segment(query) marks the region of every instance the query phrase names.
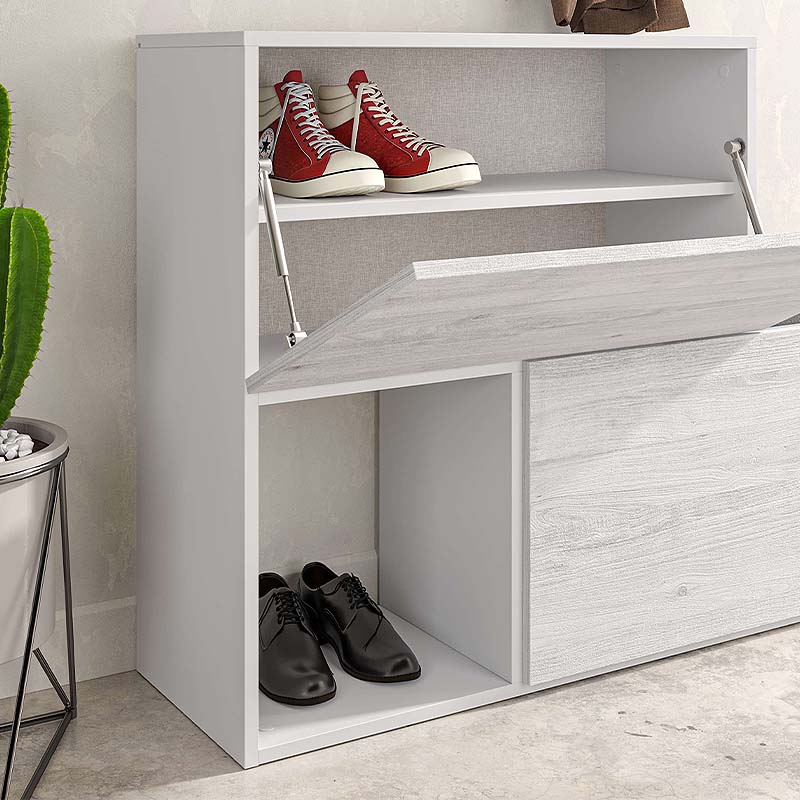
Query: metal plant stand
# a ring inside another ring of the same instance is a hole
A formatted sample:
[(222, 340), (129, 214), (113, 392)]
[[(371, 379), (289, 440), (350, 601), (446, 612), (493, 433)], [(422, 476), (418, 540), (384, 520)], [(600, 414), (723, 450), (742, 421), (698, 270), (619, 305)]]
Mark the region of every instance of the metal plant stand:
[[(74, 648), (73, 613), (69, 554), (65, 465), (68, 449), (56, 459), (27, 471), (0, 479), (0, 484), (12, 483), (50, 472), (50, 481), (34, 590), (23, 655), (13, 720), (0, 725), (0, 733), (11, 732), (0, 800), (8, 800), (20, 729), (37, 725), (55, 722), (59, 723), (21, 796), (22, 800), (30, 799), (71, 720), (77, 716), (77, 703)], [(56, 503), (59, 507), (62, 546), (69, 695), (65, 692), (42, 652), (33, 646), (55, 517)], [(32, 655), (37, 660), (63, 705), (60, 710), (23, 718), (23, 708)]]

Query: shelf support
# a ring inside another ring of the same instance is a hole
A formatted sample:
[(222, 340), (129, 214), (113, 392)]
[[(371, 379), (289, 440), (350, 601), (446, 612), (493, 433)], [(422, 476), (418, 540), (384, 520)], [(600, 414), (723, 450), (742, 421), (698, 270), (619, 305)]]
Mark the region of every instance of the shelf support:
[(734, 169), (755, 234), (759, 235), (763, 234), (763, 226), (745, 165), (742, 156), (745, 150), (745, 142), (741, 138), (725, 142), (724, 148), (726, 153), (731, 157)]
[(272, 168), (272, 163), (270, 159), (259, 159), (259, 192), (267, 219), (273, 254), (278, 276), (282, 279), (290, 316), (291, 329), (286, 338), (290, 348), (296, 345), (299, 341), (307, 336), (298, 320), (295, 309), (289, 276), (282, 236), (280, 229), (274, 196), (269, 178)]

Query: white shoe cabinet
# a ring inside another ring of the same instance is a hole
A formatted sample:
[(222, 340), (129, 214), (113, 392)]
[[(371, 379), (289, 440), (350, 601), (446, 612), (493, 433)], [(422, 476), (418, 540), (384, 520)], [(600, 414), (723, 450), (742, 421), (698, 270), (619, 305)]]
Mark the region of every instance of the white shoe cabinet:
[[(723, 142), (742, 136), (754, 179), (754, 40), (728, 37), (242, 32), (144, 36), (138, 40), (138, 670), (245, 768), (795, 621), (800, 617), (799, 434), (800, 346), (793, 326), (773, 327), (800, 311), (800, 236), (751, 237)], [(287, 319), (257, 199), (258, 89), (296, 66), (312, 84), (341, 81), (359, 66), (381, 85), (398, 114), (430, 137), (472, 151), (485, 173), (481, 185), (454, 192), (278, 202), (300, 318), (314, 332), (289, 353), (276, 346)], [(258, 690), (257, 575), (267, 568), (291, 573), (317, 557), (361, 574), (421, 659), (423, 678), (409, 684), (377, 685), (351, 680), (335, 666), (339, 693), (330, 703), (308, 708), (281, 707)], [(366, 530), (367, 545), (348, 540), (342, 517)]]

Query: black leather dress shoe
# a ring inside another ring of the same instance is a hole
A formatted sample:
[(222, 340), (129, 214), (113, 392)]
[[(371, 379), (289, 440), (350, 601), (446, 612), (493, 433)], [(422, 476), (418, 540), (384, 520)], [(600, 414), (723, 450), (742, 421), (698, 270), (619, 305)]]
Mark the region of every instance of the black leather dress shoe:
[(264, 573), (259, 576), (259, 636), (260, 640), (259, 683), (261, 691), (275, 701), (292, 705), (311, 705), (324, 702), (334, 697), (336, 690), (335, 680), (321, 651), (319, 642), (310, 626), (297, 594), (290, 589), (284, 579), (276, 573)]
[(412, 651), (395, 630), (380, 608), (370, 597), (358, 578), (348, 573), (337, 575), (324, 564), (316, 562), (306, 565), (302, 570), (299, 583), (299, 594), (315, 632), (321, 642), (331, 644), (337, 655), (343, 670), (352, 676), (362, 680), (380, 682), (394, 682), (414, 680), (421, 675), (420, 664)]

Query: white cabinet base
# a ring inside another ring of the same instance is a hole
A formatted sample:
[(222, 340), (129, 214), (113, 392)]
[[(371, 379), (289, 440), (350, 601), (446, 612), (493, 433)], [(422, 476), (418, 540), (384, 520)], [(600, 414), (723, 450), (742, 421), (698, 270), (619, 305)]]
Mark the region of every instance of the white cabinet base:
[(515, 686), (388, 611), (388, 617), (419, 658), (422, 668), (421, 679), (407, 683), (383, 684), (359, 681), (343, 673), (329, 645), (323, 648), (338, 684), (335, 699), (317, 706), (295, 707), (277, 704), (262, 694), (260, 698), (259, 763), (265, 763), (293, 755), (390, 730), (513, 697), (528, 690), (527, 686)]

